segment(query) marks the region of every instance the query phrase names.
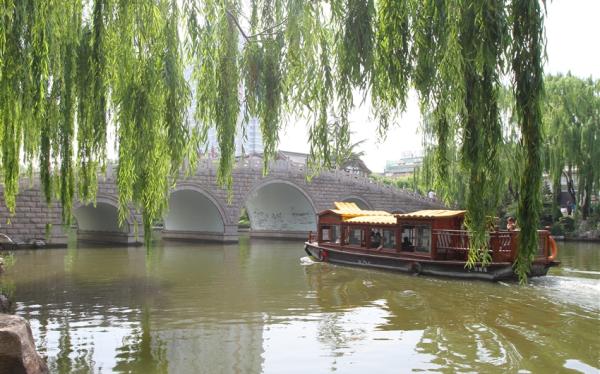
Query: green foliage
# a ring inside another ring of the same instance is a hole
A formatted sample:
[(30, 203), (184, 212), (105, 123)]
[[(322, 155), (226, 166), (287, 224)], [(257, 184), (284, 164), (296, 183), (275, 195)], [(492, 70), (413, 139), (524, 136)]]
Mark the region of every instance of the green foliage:
[(471, 234), (468, 262), (470, 267), (477, 262), (488, 263), (491, 259), (487, 253), (486, 217), (494, 215), (502, 196), (498, 187), (503, 176), (500, 172), (499, 156), (503, 140), (498, 105), (498, 97), (500, 88), (499, 75), (505, 63), (504, 57), (508, 36), (507, 19), (502, 1), (476, 1), (461, 7), (460, 1), (447, 6), (437, 2), (426, 2), (417, 14), (416, 24), (425, 24), (427, 19), (434, 19), (427, 26), (416, 30), (416, 55), (415, 82), (424, 107), (432, 107), (424, 123), (431, 150), (424, 161), (425, 176), (429, 179), (445, 201), (455, 198), (459, 204), (467, 209), (465, 224)]
[(13, 267), (17, 260), (14, 254), (14, 252), (10, 251), (8, 252), (0, 253), (0, 258), (2, 259), (3, 265), (3, 269), (6, 270), (11, 269), (9, 268)]
[(516, 112), (524, 148), (524, 167), (520, 182), (519, 201), (517, 217), (521, 230), (519, 237), (519, 251), (515, 264), (515, 270), (521, 281), (525, 281), (538, 246), (538, 237), (537, 228), (541, 206), (541, 195), (542, 169), (541, 154), (542, 150), (541, 111), (543, 84), (543, 73), (542, 58), (544, 29), (540, 5), (537, 1), (521, 0), (514, 0), (511, 9), (513, 39), (512, 58), (512, 67), (515, 74), (514, 88), (516, 104)]
[(600, 190), (600, 171), (596, 165), (600, 165), (600, 149), (597, 145), (600, 141), (600, 81), (589, 79), (581, 79), (568, 74), (564, 76), (560, 75), (546, 77), (546, 90), (543, 113), (544, 131), (544, 166), (551, 178), (554, 186), (559, 190), (562, 177), (566, 177), (572, 201), (577, 203), (584, 219), (590, 214), (591, 200), (593, 194)]
[(375, 11), (374, 0), (347, 0), (343, 2), (332, 2), (332, 12), (342, 18), (341, 42), (339, 45), (340, 50), (338, 62), (341, 79), (349, 81), (353, 86), (363, 86), (369, 77), (372, 69), (373, 59), (374, 29), (373, 20)]
[[(502, 197), (497, 186), (508, 178), (513, 181), (520, 202), (519, 215), (525, 251), (516, 268), (523, 279), (534, 247), (540, 197), (541, 159), (540, 104), (541, 90), (542, 10), (538, 0), (412, 0), (404, 1), (382, 0), (251, 0), (249, 20), (242, 13), (241, 0), (205, 0), (200, 2), (169, 0), (128, 1), (122, 0), (0, 0), (0, 167), (4, 183), (5, 204), (14, 212), (21, 162), (39, 163), (41, 181), (49, 203), (57, 193), (64, 209), (63, 220), (69, 223), (74, 195), (86, 202), (94, 201), (98, 173), (106, 166), (108, 136), (114, 126), (118, 156), (117, 180), (121, 222), (130, 219), (130, 203), (143, 212), (146, 242), (150, 241), (151, 223), (165, 211), (168, 192), (187, 160), (192, 169), (210, 127), (215, 127), (221, 155), (218, 172), (218, 184), (231, 188), (234, 159), (234, 140), (240, 113), (259, 117), (265, 145), (265, 171), (277, 148), (279, 132), (287, 116), (306, 119), (309, 127), (310, 167), (313, 172), (332, 167), (343, 158), (350, 145), (348, 114), (354, 107), (354, 91), (370, 97), (383, 135), (397, 112), (404, 109), (408, 88), (414, 86), (419, 93), (423, 112), (431, 116), (425, 125), (433, 155), (419, 175), (438, 186), (448, 185), (445, 180), (468, 185), (461, 199), (468, 210), (467, 224), (474, 238), (469, 263), (486, 262), (485, 218), (493, 213)], [(509, 68), (505, 60), (510, 60), (515, 84), (515, 112), (524, 152), (514, 152), (518, 165), (509, 173), (502, 172), (503, 147), (498, 104), (503, 99), (498, 77)], [(583, 151), (597, 140), (597, 132), (588, 127), (580, 135), (587, 139)], [(193, 98), (183, 75), (183, 66), (192, 66)], [(188, 125), (187, 112), (193, 99), (195, 125)], [(446, 198), (456, 193), (449, 187), (441, 194)]]
[(246, 227), (250, 227), (250, 219), (247, 210), (244, 208), (243, 208), (238, 222), (238, 226)]
[(554, 236), (563, 236), (565, 232), (564, 228), (563, 230), (563, 225), (557, 222), (556, 222), (552, 224), (550, 228), (550, 233)]
[(600, 223), (600, 202), (597, 202), (591, 206), (590, 210), (590, 214), (588, 217), (588, 221), (589, 221), (591, 225), (596, 225)]
[(390, 116), (394, 115), (395, 110), (404, 110), (410, 81), (411, 66), (410, 33), (410, 10), (411, 2), (407, 1), (385, 0), (379, 0), (377, 4), (376, 34), (375, 39), (376, 47), (374, 52), (372, 102), (376, 112), (381, 121), (379, 126), (382, 133), (389, 127)]
[(405, 176), (394, 178), (387, 177), (383, 176), (371, 175), (370, 178), (378, 182), (388, 185), (396, 187), (402, 189), (414, 189), (414, 180), (413, 176)]
[(559, 223), (562, 227), (564, 232), (567, 233), (571, 233), (575, 231), (575, 221), (573, 217), (569, 216), (564, 216), (566, 217), (562, 217), (559, 219)]
[(122, 46), (115, 50), (113, 70), (111, 76), (114, 89), (113, 95), (118, 119), (117, 133), (119, 149), (119, 164), (117, 172), (117, 183), (119, 190), (119, 218), (122, 223), (129, 218), (129, 201), (133, 203), (143, 211), (145, 242), (150, 244), (152, 221), (161, 215), (166, 207), (168, 190), (173, 176), (181, 167), (187, 136), (185, 113), (188, 100), (187, 84), (183, 77), (179, 43), (177, 35), (178, 13), (176, 0), (167, 1), (120, 4), (116, 12), (109, 11), (115, 18), (109, 35), (110, 43)]

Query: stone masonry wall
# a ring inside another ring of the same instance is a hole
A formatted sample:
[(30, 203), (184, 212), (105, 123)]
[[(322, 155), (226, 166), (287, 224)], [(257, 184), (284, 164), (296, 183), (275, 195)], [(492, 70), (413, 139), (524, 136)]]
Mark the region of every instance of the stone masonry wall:
[[(62, 229), (61, 220), (61, 206), (57, 203), (52, 203), (49, 207), (46, 203), (38, 183), (30, 185), (29, 181), (22, 181), (20, 184), (20, 191), (16, 201), (16, 211), (14, 215), (11, 215), (6, 207), (3, 195), (4, 191), (4, 187), (0, 185), (0, 232), (9, 236), (13, 241), (25, 243), (29, 244), (32, 240), (42, 240), (48, 244), (57, 245), (65, 245), (67, 241), (67, 236)], [(51, 225), (51, 234), (49, 238), (46, 238), (46, 230), (47, 224)]]
[[(366, 202), (372, 209), (408, 212), (423, 209), (444, 209), (443, 205), (437, 201), (422, 197), (411, 192), (375, 183), (370, 179), (351, 175), (343, 171), (325, 172), (307, 182), (305, 166), (283, 161), (274, 162), (267, 177), (262, 175), (262, 159), (254, 158), (240, 161), (234, 170), (233, 177), (234, 184), (230, 200), (228, 191), (216, 185), (216, 164), (209, 159), (201, 162), (195, 175), (187, 178), (183, 177), (177, 182), (176, 190), (193, 189), (201, 192), (213, 200), (222, 214), (225, 228), (224, 235), (237, 239), (237, 225), (241, 210), (253, 192), (270, 183), (286, 183), (295, 187), (304, 193), (314, 206), (315, 213), (333, 207), (333, 202), (353, 198), (357, 198)], [(14, 240), (27, 243), (33, 239), (41, 239), (50, 244), (66, 244), (66, 236), (61, 227), (61, 209), (59, 203), (53, 203), (49, 208), (45, 203), (37, 180), (32, 187), (28, 181), (23, 181), (17, 201), (16, 214), (10, 218), (3, 199), (0, 195), (0, 232), (6, 234)], [(117, 206), (117, 190), (114, 180), (114, 171), (109, 167), (106, 177), (99, 177), (98, 199)], [(137, 221), (141, 229), (141, 215), (131, 207), (131, 223)], [(46, 240), (46, 223), (52, 224), (52, 236)], [(80, 207), (80, 203), (74, 203), (74, 209)], [(0, 194), (4, 191), (0, 185)], [(138, 233), (141, 239), (144, 233)]]

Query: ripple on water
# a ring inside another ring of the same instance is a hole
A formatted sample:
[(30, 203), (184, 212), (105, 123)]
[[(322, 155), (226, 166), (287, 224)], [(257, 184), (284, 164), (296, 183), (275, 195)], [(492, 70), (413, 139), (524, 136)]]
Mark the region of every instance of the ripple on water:
[(52, 372), (151, 372), (161, 362), (168, 362), (168, 372), (253, 372), (288, 373), (327, 372), (356, 373), (426, 371), (453, 372), (553, 372), (564, 371), (597, 372), (599, 293), (600, 247), (573, 250), (568, 262), (562, 249), (564, 268), (552, 269), (549, 277), (532, 280), (528, 287), (514, 282), (494, 283), (416, 276), (315, 262), (303, 253), (301, 243), (286, 242), (246, 241), (237, 246), (213, 247), (206, 245), (175, 246), (158, 249), (149, 259), (143, 249), (79, 250), (69, 268), (65, 268), (61, 251), (20, 252), (13, 271), (3, 275), (4, 280), (12, 277), (16, 287), (17, 313), (29, 318), (39, 351), (47, 355)]
[(317, 263), (317, 262), (312, 259), (308, 256), (305, 256), (300, 258), (300, 264), (304, 266), (311, 265)]
[(566, 304), (576, 305), (588, 311), (597, 313), (600, 309), (600, 279), (593, 279), (576, 277), (554, 276), (543, 277), (532, 279), (531, 283), (534, 288), (544, 292), (545, 296), (551, 300)]
[(600, 368), (597, 368), (584, 363), (578, 360), (572, 359), (568, 359), (563, 366), (564, 367), (568, 369), (570, 369), (583, 373), (598, 373), (600, 372)]

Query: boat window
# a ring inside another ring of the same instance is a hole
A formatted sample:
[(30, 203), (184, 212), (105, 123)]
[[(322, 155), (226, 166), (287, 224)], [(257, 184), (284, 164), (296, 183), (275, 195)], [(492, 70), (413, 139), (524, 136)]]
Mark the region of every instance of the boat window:
[(395, 231), (393, 230), (388, 230), (384, 229), (383, 232), (383, 247), (386, 248), (396, 248), (396, 244)]
[(356, 229), (350, 228), (348, 232), (348, 244), (352, 245), (356, 245), (360, 246), (363, 241), (362, 238), (363, 229)]
[(321, 238), (323, 242), (331, 242), (338, 243), (339, 245), (340, 235), (340, 229), (339, 225), (333, 225), (331, 226), (322, 226), (321, 229)]
[(379, 248), (382, 244), (382, 239), (383, 237), (382, 232), (383, 230), (379, 228), (372, 228), (370, 232), (370, 247), (373, 248)]
[(431, 250), (431, 227), (428, 225), (417, 225), (413, 226), (404, 226), (402, 233), (402, 243), (401, 247), (403, 251), (412, 251), (424, 253), (429, 253)]

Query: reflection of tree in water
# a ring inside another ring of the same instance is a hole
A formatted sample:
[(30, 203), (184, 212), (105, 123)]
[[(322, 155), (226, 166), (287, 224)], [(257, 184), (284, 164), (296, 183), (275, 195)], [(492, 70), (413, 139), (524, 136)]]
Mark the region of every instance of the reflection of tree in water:
[(348, 323), (343, 320), (343, 312), (335, 313), (325, 314), (319, 322), (317, 340), (324, 345), (330, 350), (333, 361), (331, 365), (331, 371), (335, 371), (337, 362), (336, 361), (337, 358), (344, 356), (344, 351), (350, 347), (350, 342), (366, 339), (366, 331), (360, 328), (346, 329), (342, 327)]
[(461, 326), (437, 327), (430, 327), (425, 329), (421, 338), (415, 349), (416, 353), (431, 354), (435, 357), (431, 362), (452, 372), (466, 371), (487, 372), (497, 372), (501, 367), (503, 371), (517, 371), (522, 358), (517, 350), (506, 338), (489, 326), (474, 323)]
[(327, 264), (316, 264), (313, 266), (308, 266), (304, 267), (306, 276), (311, 289), (315, 290), (319, 306), (325, 311), (336, 311), (341, 308), (346, 309), (366, 305), (373, 300), (377, 299), (380, 292), (378, 289), (366, 286), (364, 283), (369, 281), (368, 273), (365, 273), (366, 277), (358, 277), (345, 269), (330, 266)]
[(64, 258), (64, 270), (65, 274), (70, 274), (74, 270), (75, 266), (76, 257), (78, 252), (77, 246), (75, 245), (68, 245)]
[(93, 371), (94, 367), (93, 355), (94, 349), (93, 341), (90, 342), (90, 349), (81, 348), (81, 345), (75, 344), (80, 347), (75, 351), (73, 348), (70, 325), (68, 320), (69, 316), (67, 316), (60, 321), (60, 335), (58, 343), (58, 355), (54, 358), (49, 360), (48, 365), (50, 372), (63, 374), (78, 373), (89, 373)]
[(320, 264), (305, 267), (305, 273), (311, 289), (315, 290), (318, 302), (323, 312), (318, 325), (317, 340), (331, 351), (332, 362), (330, 370), (335, 372), (338, 358), (342, 357), (347, 353), (351, 353), (349, 349), (352, 343), (366, 338), (366, 331), (361, 328), (344, 328), (349, 325), (346, 314), (356, 308), (369, 305), (371, 301), (378, 299), (380, 292), (368, 286), (369, 282), (368, 277), (364, 278), (353, 276), (352, 272), (346, 272), (342, 269)]
[(320, 319), (318, 330), (318, 340), (329, 347), (335, 356), (342, 356), (343, 354), (342, 350), (350, 347), (350, 342), (360, 340), (364, 338), (366, 334), (365, 330), (361, 328), (346, 329), (342, 327), (347, 323), (343, 319), (343, 312), (338, 313), (325, 314), (321, 320)]
[[(454, 292), (449, 292), (448, 283), (379, 272), (375, 273), (327, 266), (308, 266), (306, 272), (311, 288), (316, 290), (318, 302), (324, 312), (328, 312), (319, 324), (319, 341), (330, 348), (333, 357), (341, 357), (354, 341), (366, 339), (368, 334), (363, 330), (345, 329), (349, 324), (344, 315), (358, 308), (371, 307), (375, 302), (380, 301), (380, 308), (386, 308), (387, 314), (381, 317), (384, 322), (374, 327), (382, 331), (423, 331), (423, 335), (417, 345), (404, 347), (423, 355), (420, 359), (428, 360), (440, 368), (448, 368), (450, 372), (469, 370), (484, 372), (497, 370), (497, 365), (510, 370), (517, 367), (520, 357), (517, 351), (502, 334), (489, 327), (490, 317), (486, 302), (477, 298), (482, 295), (469, 295), (461, 293), (462, 299), (458, 300)], [(455, 292), (461, 284), (453, 284)]]
[(61, 324), (60, 335), (58, 348), (59, 352), (56, 358), (56, 363), (55, 361), (56, 368), (59, 373), (72, 373), (72, 363), (69, 355), (73, 352), (72, 348), (71, 339), (69, 331), (70, 330), (69, 323), (67, 318), (64, 318)]
[(165, 345), (160, 339), (157, 334), (152, 335), (149, 308), (145, 305), (142, 311), (140, 324), (138, 328), (132, 330), (131, 335), (124, 340), (123, 346), (118, 348), (116, 357), (117, 361), (116, 365), (112, 370), (116, 372), (155, 373), (168, 373), (168, 363)]

